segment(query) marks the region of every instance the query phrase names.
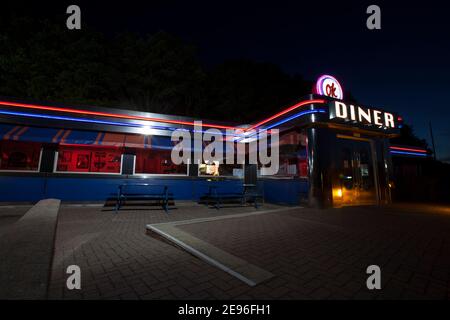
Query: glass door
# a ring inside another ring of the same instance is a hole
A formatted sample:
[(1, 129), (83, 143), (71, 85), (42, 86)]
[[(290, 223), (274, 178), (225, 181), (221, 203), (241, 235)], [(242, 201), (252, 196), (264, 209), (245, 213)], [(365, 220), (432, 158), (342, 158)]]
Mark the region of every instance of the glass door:
[(333, 180), (333, 202), (335, 206), (346, 205), (362, 205), (377, 204), (377, 199), (376, 172), (374, 166), (374, 160), (370, 141), (354, 140), (346, 138), (338, 138), (338, 153), (336, 170)]

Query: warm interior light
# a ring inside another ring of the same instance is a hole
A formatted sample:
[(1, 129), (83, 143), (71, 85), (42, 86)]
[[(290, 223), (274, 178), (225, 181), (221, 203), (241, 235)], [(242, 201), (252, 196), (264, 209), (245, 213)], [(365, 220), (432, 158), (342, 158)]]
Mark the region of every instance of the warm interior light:
[(342, 198), (343, 196), (343, 192), (342, 188), (333, 188), (332, 192), (333, 194), (333, 198)]

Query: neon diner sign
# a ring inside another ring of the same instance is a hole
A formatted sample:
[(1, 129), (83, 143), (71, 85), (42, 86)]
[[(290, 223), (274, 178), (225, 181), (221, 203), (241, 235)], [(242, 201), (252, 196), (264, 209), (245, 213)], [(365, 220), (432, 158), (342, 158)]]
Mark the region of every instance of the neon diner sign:
[(317, 94), (341, 100), (343, 99), (343, 91), (342, 87), (337, 79), (330, 75), (323, 75), (317, 80), (316, 85), (316, 90), (315, 90)]

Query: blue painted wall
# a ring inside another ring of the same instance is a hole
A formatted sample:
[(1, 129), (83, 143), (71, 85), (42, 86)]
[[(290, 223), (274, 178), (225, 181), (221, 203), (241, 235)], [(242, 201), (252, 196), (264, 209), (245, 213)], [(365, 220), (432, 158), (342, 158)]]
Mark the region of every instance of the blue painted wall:
[(45, 193), (45, 180), (41, 177), (26, 177), (4, 176), (0, 176), (0, 201), (8, 202), (25, 201), (37, 201), (46, 198)]
[(308, 191), (309, 185), (307, 180), (293, 179), (264, 179), (258, 181), (258, 187), (263, 193), (265, 201), (271, 203), (287, 205), (299, 205), (307, 201), (308, 197)]
[[(182, 200), (197, 200), (207, 192), (211, 183), (204, 179), (172, 179), (168, 178), (160, 179), (153, 178), (149, 179), (98, 177), (61, 177), (25, 176), (0, 176), (0, 202), (36, 201), (46, 198), (56, 198), (65, 201), (103, 201), (110, 197), (115, 196), (119, 185), (126, 183), (140, 183), (161, 184), (169, 186), (169, 191), (173, 193), (175, 199)], [(231, 179), (218, 182), (227, 190), (231, 192), (235, 190), (237, 186), (242, 184), (242, 180), (237, 180)]]
[[(98, 177), (80, 177), (48, 176), (0, 176), (0, 202), (37, 201), (46, 198), (56, 198), (65, 201), (104, 201), (110, 197), (114, 197), (120, 184), (129, 183), (146, 183), (167, 185), (177, 200), (197, 200), (207, 192), (211, 184), (221, 184), (221, 192), (234, 192), (242, 184), (242, 180), (233, 179), (216, 182), (210, 182), (203, 178), (191, 179), (173, 179), (167, 178), (161, 179), (153, 178), (149, 179)], [(289, 205), (300, 205), (302, 199), (307, 199), (308, 191), (308, 182), (304, 180), (292, 179), (264, 179), (258, 181), (258, 189), (263, 194), (265, 202)]]

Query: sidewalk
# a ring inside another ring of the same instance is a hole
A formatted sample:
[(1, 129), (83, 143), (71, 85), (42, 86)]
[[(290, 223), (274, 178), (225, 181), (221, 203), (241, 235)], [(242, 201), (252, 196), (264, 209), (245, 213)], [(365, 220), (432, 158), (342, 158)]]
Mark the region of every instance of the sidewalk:
[[(273, 278), (251, 287), (227, 273), (202, 261), (168, 242), (146, 235), (145, 225), (150, 224), (234, 214), (254, 211), (254, 208), (229, 208), (218, 211), (194, 204), (180, 207), (167, 215), (160, 210), (125, 210), (116, 215), (101, 208), (63, 206), (60, 211), (50, 289), (50, 298), (103, 299), (406, 299), (449, 299), (450, 253), (450, 216), (435, 208), (423, 207), (410, 214), (408, 206), (352, 208), (321, 210), (306, 209), (286, 210), (266, 214), (179, 225), (178, 229), (273, 274)], [(71, 264), (80, 265), (82, 272), (82, 291), (65, 290), (65, 268)], [(366, 267), (373, 264), (379, 265), (382, 272), (382, 291), (369, 291), (366, 287)], [(280, 208), (266, 205), (262, 210)], [(445, 214), (433, 214), (438, 211)]]

